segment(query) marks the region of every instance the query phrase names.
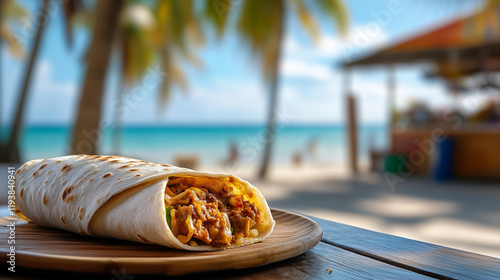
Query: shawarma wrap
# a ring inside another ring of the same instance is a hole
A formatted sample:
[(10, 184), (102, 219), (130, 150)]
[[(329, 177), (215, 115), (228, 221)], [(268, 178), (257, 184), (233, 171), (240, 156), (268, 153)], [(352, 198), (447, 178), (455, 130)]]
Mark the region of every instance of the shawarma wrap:
[(105, 237), (162, 245), (174, 248), (195, 251), (208, 251), (236, 247), (255, 243), (263, 240), (271, 234), (275, 223), (265, 199), (256, 187), (238, 177), (222, 173), (202, 172), (163, 164), (159, 164), (117, 156), (102, 156), (75, 155), (55, 158), (34, 160), (25, 163), (16, 173), (16, 211), (22, 216), (37, 224), (63, 229), (85, 235)]

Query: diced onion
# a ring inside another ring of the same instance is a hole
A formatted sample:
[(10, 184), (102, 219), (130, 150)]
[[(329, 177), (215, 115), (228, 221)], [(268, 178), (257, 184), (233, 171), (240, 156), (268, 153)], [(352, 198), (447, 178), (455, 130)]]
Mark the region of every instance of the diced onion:
[(250, 231), (250, 235), (253, 237), (257, 237), (259, 233), (257, 229), (251, 229)]
[(235, 243), (238, 247), (239, 244), (240, 246), (242, 242), (242, 237), (238, 237), (240, 238), (236, 238)]

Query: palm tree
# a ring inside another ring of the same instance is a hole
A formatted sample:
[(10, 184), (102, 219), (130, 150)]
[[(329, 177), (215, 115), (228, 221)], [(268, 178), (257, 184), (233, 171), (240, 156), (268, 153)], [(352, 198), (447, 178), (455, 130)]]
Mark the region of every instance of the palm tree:
[(158, 1), (154, 10), (157, 23), (157, 27), (155, 31), (155, 41), (159, 56), (162, 72), (167, 74), (160, 87), (159, 102), (159, 109), (166, 105), (170, 97), (172, 89), (175, 87), (179, 88), (182, 92), (187, 92), (188, 88), (187, 79), (182, 71), (181, 62), (187, 62), (196, 67), (200, 68), (202, 64), (198, 57), (194, 55), (190, 46), (198, 47), (204, 44), (204, 37), (201, 31), (199, 18), (195, 12), (195, 0), (172, 0), (170, 1)]
[[(180, 65), (181, 61), (185, 61), (199, 67), (202, 63), (190, 51), (188, 41), (197, 47), (203, 43), (203, 37), (194, 13), (193, 0), (177, 0), (173, 1), (158, 1), (153, 8), (139, 3), (128, 5), (124, 11), (118, 33), (117, 45), (121, 54), (121, 80), (117, 100), (118, 105), (123, 106), (123, 95), (130, 87), (144, 76), (149, 68), (153, 66), (153, 62), (157, 60), (161, 66), (162, 72), (169, 74), (162, 79), (158, 94), (159, 100), (157, 109), (161, 110), (168, 102), (172, 88), (178, 87), (185, 93), (188, 88), (188, 83)], [(121, 142), (121, 110), (115, 110), (113, 122), (114, 126), (112, 143), (114, 155), (118, 153)]]
[[(33, 70), (39, 53), (39, 49), (48, 19), (48, 8), (51, 0), (45, 0), (39, 12), (41, 16), (32, 50), (29, 57), (28, 64), (23, 80), (20, 96), (11, 128), (11, 130), (7, 144), (3, 149), (2, 153), (4, 156), (3, 161), (8, 162), (20, 162), (20, 154), (19, 149), (20, 135), (23, 128), (23, 121), (25, 114), (26, 103), (32, 78)], [(76, 14), (81, 8), (80, 0), (70, 0), (63, 5), (66, 22), (66, 32), (69, 45), (71, 45), (72, 33), (71, 21)], [(20, 43), (12, 36), (8, 36), (9, 40), (12, 42), (18, 53), (22, 50), (19, 49)], [(13, 6), (11, 9), (15, 9), (17, 13), (22, 15), (22, 8)]]
[[(264, 150), (262, 161), (258, 173), (258, 178), (265, 179), (268, 172), (275, 134), (276, 126), (277, 104), (279, 88), (279, 68), (283, 39), (285, 32), (285, 21), (287, 15), (296, 15), (304, 28), (314, 40), (320, 35), (317, 23), (312, 13), (312, 9), (335, 22), (342, 34), (347, 29), (347, 11), (340, 0), (316, 0), (312, 1), (292, 0), (247, 1), (239, 8), (237, 23), (237, 31), (242, 40), (251, 47), (253, 55), (260, 59), (264, 79), (269, 91), (269, 98)], [(211, 23), (215, 26), (219, 33), (223, 32), (225, 23), (229, 22), (220, 11), (215, 11), (216, 6), (206, 5), (206, 13)], [(227, 9), (236, 9), (230, 0), (225, 0), (221, 7)], [(226, 13), (229, 17), (232, 13)]]
[[(163, 73), (167, 74), (159, 87), (159, 109), (163, 108), (169, 99), (172, 88), (176, 86), (185, 92), (187, 88), (187, 81), (180, 65), (181, 60), (198, 66), (202, 63), (190, 52), (188, 46), (193, 45), (197, 46), (204, 42), (197, 19), (194, 12), (194, 0), (173, 0), (171, 1), (157, 1), (155, 6), (150, 7), (136, 1), (128, 2), (121, 15), (121, 19), (118, 25), (116, 45), (120, 53), (121, 73), (121, 78), (117, 100), (119, 107), (123, 102), (123, 95), (132, 85), (140, 80), (155, 60), (159, 61)], [(91, 123), (80, 119), (83, 115), (78, 114), (77, 123), (88, 123), (85, 128), (87, 135), (82, 131), (82, 125), (75, 126), (71, 153), (96, 153), (98, 149), (98, 139), (86, 139), (85, 137), (91, 135), (96, 136), (99, 130), (99, 122), (95, 120)], [(120, 144), (121, 110), (116, 110), (114, 116), (114, 122), (113, 144), (115, 154)], [(144, 10), (146, 6), (152, 10), (153, 24), (142, 24), (137, 16), (150, 13)], [(89, 107), (85, 108), (86, 115), (94, 114), (94, 118), (100, 117), (100, 106)], [(102, 103), (102, 91), (98, 97), (95, 91), (93, 98), (94, 102)], [(78, 144), (83, 148), (87, 150), (79, 149)], [(80, 112), (85, 109), (80, 108)]]
[(100, 135), (99, 130), (100, 126), (102, 102), (104, 89), (104, 85), (107, 75), (114, 38), (117, 29), (119, 16), (124, 4), (124, 0), (109, 0), (107, 1), (97, 1), (96, 6), (95, 23), (93, 27), (93, 32), (87, 56), (87, 67), (79, 102), (77, 117), (75, 123), (72, 137), (71, 148), (71, 153), (78, 153), (97, 154), (97, 145)]
[[(0, 2), (0, 30), (3, 30), (3, 15), (4, 7), (3, 9), (4, 2)], [(2, 128), (2, 124), (1, 111), (0, 114), (0, 151), (3, 151), (3, 145)], [(2, 88), (2, 83), (1, 76), (2, 78), (1, 68), (0, 70), (0, 108), (2, 108), (2, 91), (1, 86)], [(2, 43), (2, 37), (0, 37), (0, 59), (2, 55), (2, 47), (1, 49)], [(2, 157), (4, 156), (0, 156), (0, 158)], [(2, 34), (4, 33), (2, 32), (1, 32)]]
[(117, 106), (113, 113), (112, 153), (119, 154), (121, 143), (122, 110), (123, 106), (125, 92), (136, 82), (142, 78), (147, 70), (153, 64), (155, 55), (153, 45), (151, 41), (150, 35), (153, 29), (155, 22), (150, 8), (145, 5), (139, 3), (135, 3), (126, 6), (123, 11), (119, 22), (115, 44), (118, 50), (120, 57), (119, 61), (121, 65), (120, 70), (121, 70), (116, 100)]
[[(10, 31), (8, 27), (8, 23), (12, 21), (18, 21), (20, 22), (23, 18), (27, 18), (28, 14), (24, 7), (20, 5), (17, 1), (13, 0), (5, 0), (0, 2), (0, 47), (5, 39), (8, 46), (9, 52), (15, 56), (20, 57), (24, 56), (24, 50), (19, 40), (14, 33)], [(0, 158), (0, 161), (4, 161), (4, 157), (6, 157), (5, 148), (3, 141), (2, 131), (2, 121), (0, 115), (0, 151), (2, 151)], [(2, 106), (1, 81), (0, 81), (0, 109)], [(0, 79), (2, 76), (0, 72)], [(2, 54), (0, 52), (0, 57)]]
[(50, 0), (44, 0), (43, 6), (41, 7), (40, 12), (41, 16), (32, 50), (30, 54), (26, 71), (24, 75), (22, 87), (13, 123), (11, 126), (11, 130), (7, 144), (4, 153), (4, 161), (9, 162), (20, 162), (19, 147), (19, 139), (22, 128), (25, 104), (26, 103), (29, 87), (31, 83), (31, 78), (34, 66), (37, 60), (40, 43), (44, 34), (48, 13), (48, 8)]

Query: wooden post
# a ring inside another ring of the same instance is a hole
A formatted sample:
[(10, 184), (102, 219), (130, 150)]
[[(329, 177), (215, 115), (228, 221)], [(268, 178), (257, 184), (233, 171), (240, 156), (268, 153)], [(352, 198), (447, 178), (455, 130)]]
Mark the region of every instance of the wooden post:
[(388, 121), (389, 119), (388, 136), (389, 136), (388, 140), (389, 150), (392, 150), (393, 146), (392, 140), (395, 121), (394, 117), (395, 109), (395, 92), (396, 88), (395, 79), (394, 67), (391, 63), (388, 67), (387, 91), (387, 103), (389, 116)]
[(357, 136), (356, 113), (355, 98), (351, 91), (351, 72), (349, 68), (347, 68), (344, 73), (344, 92), (346, 96), (347, 108), (347, 134), (348, 138), (349, 162), (350, 171), (353, 173), (358, 173), (357, 148)]
[(357, 154), (357, 135), (356, 114), (355, 97), (351, 94), (347, 95), (348, 117), (348, 130), (349, 152), (350, 169), (352, 173), (357, 173), (358, 169)]

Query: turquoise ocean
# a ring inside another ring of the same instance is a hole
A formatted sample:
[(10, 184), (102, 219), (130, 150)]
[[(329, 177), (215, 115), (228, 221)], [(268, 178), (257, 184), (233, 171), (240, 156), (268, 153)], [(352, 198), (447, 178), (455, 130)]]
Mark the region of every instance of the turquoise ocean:
[[(112, 139), (113, 129), (103, 131), (99, 149), (101, 154), (119, 154), (156, 162), (169, 163), (178, 155), (197, 155), (203, 165), (222, 164), (228, 157), (231, 144), (238, 146), (241, 163), (254, 164), (259, 163), (263, 150), (264, 128), (260, 126), (247, 126), (137, 126), (125, 127), (120, 130), (121, 143), (118, 147), (113, 145)], [(347, 139), (345, 127), (332, 125), (291, 125), (277, 128), (276, 139), (273, 154), (273, 162), (279, 164), (289, 164), (292, 160), (294, 154), (300, 153), (305, 160), (312, 159), (317, 162), (339, 164), (345, 163), (347, 155)], [(36, 126), (25, 129), (22, 135), (22, 160), (60, 156), (68, 153), (71, 134), (71, 128), (58, 126)], [(358, 130), (359, 144), (359, 155), (361, 160), (366, 160), (370, 147), (385, 148), (387, 144), (387, 127), (382, 125), (361, 126)], [(308, 151), (311, 143), (317, 148), (314, 156)]]

